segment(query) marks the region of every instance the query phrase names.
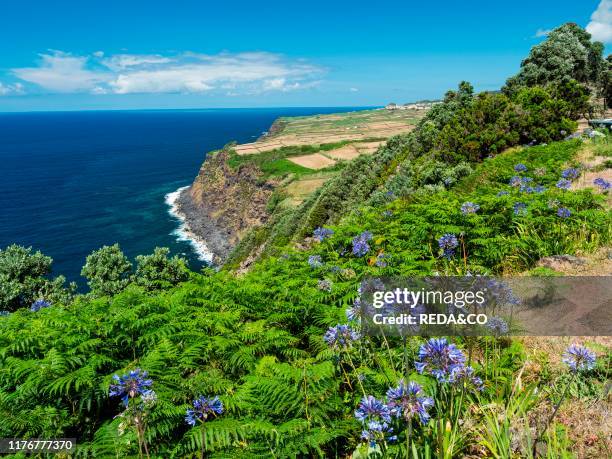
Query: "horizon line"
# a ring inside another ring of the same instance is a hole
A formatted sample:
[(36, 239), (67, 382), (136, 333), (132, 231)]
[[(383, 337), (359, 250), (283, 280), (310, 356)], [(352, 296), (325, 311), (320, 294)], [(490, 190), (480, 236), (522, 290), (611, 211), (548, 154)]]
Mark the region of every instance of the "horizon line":
[(0, 114), (10, 114), (45, 113), (69, 113), (92, 112), (130, 112), (153, 111), (193, 111), (216, 110), (252, 110), (275, 109), (297, 109), (310, 108), (314, 109), (321, 108), (341, 108), (370, 109), (384, 108), (386, 104), (384, 105), (318, 105), (310, 106), (306, 105), (286, 106), (272, 106), (250, 107), (204, 107), (182, 108), (110, 108), (106, 109), (94, 108), (75, 109), (39, 110), (20, 110), (4, 111), (0, 110)]

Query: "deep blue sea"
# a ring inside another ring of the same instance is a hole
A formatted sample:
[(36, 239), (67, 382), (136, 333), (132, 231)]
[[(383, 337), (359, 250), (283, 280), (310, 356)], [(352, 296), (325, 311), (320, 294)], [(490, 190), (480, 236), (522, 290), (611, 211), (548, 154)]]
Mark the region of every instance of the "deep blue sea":
[(294, 116), (355, 110), (357, 108), (276, 108), (272, 109), (228, 109), (16, 113), (0, 113), (0, 249), (12, 243), (30, 246), (54, 258), (53, 275), (62, 274), (83, 288), (86, 282), (79, 274), (86, 257), (93, 249), (118, 242), (130, 260), (139, 254), (151, 253), (156, 246), (170, 247), (172, 253), (185, 255), (193, 269), (199, 269), (203, 264), (190, 242), (177, 235), (178, 220), (170, 215), (164, 196), (180, 187), (189, 185), (197, 174), (207, 152), (216, 149), (233, 140), (241, 143), (253, 141), (279, 116)]

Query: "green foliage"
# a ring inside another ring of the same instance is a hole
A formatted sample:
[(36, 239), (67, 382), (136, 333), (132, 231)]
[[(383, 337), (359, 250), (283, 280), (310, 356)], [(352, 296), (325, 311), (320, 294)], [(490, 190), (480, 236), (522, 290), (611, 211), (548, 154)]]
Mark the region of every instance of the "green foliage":
[(544, 85), (550, 83), (564, 83), (572, 80), (576, 80), (581, 83), (595, 83), (599, 80), (603, 65), (602, 53), (603, 45), (598, 42), (591, 42), (590, 34), (574, 23), (567, 23), (555, 29), (549, 33), (547, 39), (540, 44), (533, 47), (528, 57), (522, 61), (520, 72), (514, 77), (508, 80), (507, 86), (511, 89), (517, 86), (527, 86)]
[[(152, 458), (193, 457), (203, 450), (208, 457), (369, 457), (425, 458), (530, 456), (535, 441), (529, 416), (534, 407), (560, 400), (559, 385), (568, 382), (568, 375), (557, 376), (547, 364), (532, 384), (522, 384), (527, 355), (522, 345), (509, 339), (467, 338), (457, 341), (485, 386), (478, 394), (439, 384), (433, 377), (416, 373), (414, 363), (422, 338), (363, 337), (344, 349), (329, 348), (322, 339), (327, 328), (345, 320), (345, 309), (353, 305), (361, 279), (369, 276), (510, 273), (532, 269), (540, 257), (563, 253), (586, 253), (610, 243), (612, 218), (605, 195), (586, 189), (563, 191), (554, 186), (564, 168), (576, 165), (580, 149), (594, 147), (609, 156), (609, 140), (549, 142), (571, 132), (584, 92), (569, 79), (553, 87), (516, 87), (512, 94), (475, 94), (465, 81), (429, 112), (414, 133), (395, 137), (373, 155), (350, 162), (296, 210), (277, 205), (282, 194), (270, 205), (271, 221), (247, 235), (229, 263), (234, 266), (261, 247), (262, 259), (239, 277), (225, 270), (186, 274), (183, 261), (158, 248), (152, 255), (137, 257), (136, 275), (117, 244), (91, 253), (84, 268), (93, 294), (58, 302), (35, 313), (22, 309), (0, 318), (0, 437), (78, 437), (79, 457), (136, 457), (144, 438)], [(381, 397), (402, 378), (422, 384), (424, 392), (435, 399), (429, 424), (396, 431), (398, 442), (367, 446), (353, 413), (364, 393)], [(124, 411), (118, 399), (108, 397), (111, 377), (138, 367), (149, 372), (158, 399), (134, 430), (135, 416)], [(50, 259), (16, 247), (0, 254), (0, 273), (24, 283), (48, 274)], [(570, 378), (569, 397), (603, 398), (610, 363), (608, 358), (586, 377)], [(184, 422), (185, 411), (197, 396), (219, 396), (226, 410), (193, 429)], [(567, 457), (571, 446), (563, 429), (553, 424), (542, 437), (547, 457)], [(523, 176), (546, 189), (535, 193), (508, 185), (518, 162), (527, 166)], [(442, 257), (437, 241), (444, 233), (456, 233), (460, 245), (455, 256)], [(366, 257), (351, 255), (352, 238), (366, 230), (373, 234)], [(302, 240), (320, 225), (330, 225), (335, 233), (320, 243)], [(480, 205), (476, 213), (462, 214), (461, 205), (468, 201)], [(563, 219), (555, 214), (559, 205), (571, 209), (571, 216)], [(506, 149), (534, 140), (550, 144)], [(321, 267), (310, 267), (308, 257), (321, 256)], [(523, 202), (527, 211), (514, 213), (513, 205)], [(385, 255), (386, 266), (376, 265), (377, 255)], [(248, 160), (233, 156), (236, 168)], [(320, 289), (320, 280), (329, 281), (329, 289)]]
[(73, 283), (67, 287), (64, 286), (66, 280), (62, 275), (51, 279), (47, 278), (51, 271), (52, 259), (38, 251), (33, 253), (31, 249), (16, 245), (11, 245), (0, 251), (0, 309), (12, 311), (22, 307), (29, 307), (35, 300), (42, 299), (52, 303), (61, 302), (68, 302), (74, 293), (76, 287)]
[(156, 247), (153, 254), (149, 255), (140, 255), (136, 257), (137, 266), (134, 278), (137, 285), (141, 286), (148, 291), (166, 289), (188, 279), (189, 275), (185, 259), (177, 256), (168, 259), (169, 249), (165, 248)]
[(81, 275), (88, 279), (88, 284), (93, 295), (98, 296), (113, 295), (122, 291), (127, 286), (130, 281), (130, 276), (132, 265), (120, 248), (118, 244), (110, 246), (104, 246), (88, 255), (86, 259), (86, 263), (81, 271)]

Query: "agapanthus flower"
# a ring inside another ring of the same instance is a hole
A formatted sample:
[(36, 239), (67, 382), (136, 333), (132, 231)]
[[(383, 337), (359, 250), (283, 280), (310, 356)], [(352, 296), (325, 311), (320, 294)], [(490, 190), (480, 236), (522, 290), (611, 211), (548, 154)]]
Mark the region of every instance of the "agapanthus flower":
[(476, 213), (480, 208), (480, 206), (479, 205), (472, 202), (464, 202), (461, 207), (461, 211), (464, 215)]
[(457, 348), (454, 344), (449, 344), (445, 338), (432, 338), (421, 346), (418, 355), (418, 359), (415, 363), (415, 367), (420, 374), (428, 373), (432, 375), (440, 382), (453, 382), (455, 373), (465, 364), (465, 357), (462, 351)]
[(569, 190), (571, 187), (571, 181), (566, 179), (561, 179), (556, 183), (556, 187), (560, 189), (567, 190)]
[(563, 362), (566, 363), (572, 372), (588, 371), (594, 368), (596, 363), (596, 358), (595, 353), (589, 350), (588, 348), (574, 344), (572, 344), (567, 349), (563, 355)]
[(597, 186), (603, 191), (610, 189), (611, 185), (610, 182), (603, 178), (599, 177), (595, 179), (594, 179), (593, 183)]
[(314, 268), (319, 268), (323, 265), (321, 256), (319, 255), (310, 255), (308, 259), (308, 263), (311, 268), (316, 269)]
[(144, 371), (139, 368), (136, 368), (121, 376), (114, 374), (113, 379), (114, 383), (111, 384), (109, 390), (109, 395), (112, 397), (121, 397), (124, 406), (128, 406), (129, 399), (144, 394), (153, 383), (152, 379), (148, 379), (148, 372)]
[(365, 240), (358, 238), (354, 238), (352, 244), (353, 244), (352, 251), (353, 254), (358, 257), (361, 257), (365, 255), (369, 252), (370, 248), (369, 244)]
[(527, 207), (525, 203), (519, 202), (518, 202), (513, 205), (513, 213), (516, 215), (520, 215), (526, 213), (526, 211)]
[(329, 328), (325, 334), (323, 338), (326, 343), (331, 347), (335, 348), (342, 347), (346, 348), (351, 346), (353, 341), (357, 341), (360, 337), (358, 333), (349, 326), (344, 324), (340, 324)]
[(559, 207), (557, 211), (557, 216), (559, 216), (561, 218), (569, 218), (571, 215), (571, 211), (567, 208), (563, 207)]
[(143, 409), (144, 408), (150, 408), (156, 404), (158, 398), (156, 393), (152, 390), (145, 390), (141, 395), (141, 400)]
[(317, 284), (318, 289), (322, 291), (331, 292), (332, 288), (332, 282), (326, 279), (322, 279), (324, 280), (318, 280), (318, 286)]
[(1, 310), (0, 313), (0, 317), (6, 317), (10, 315), (10, 312), (6, 310)]
[(385, 261), (388, 257), (384, 254), (382, 253), (378, 255), (377, 254), (375, 265), (378, 267), (382, 268), (387, 267), (387, 262)]
[(321, 242), (332, 235), (333, 235), (334, 231), (328, 228), (320, 227), (319, 227), (314, 230), (313, 236), (317, 241)]
[(453, 384), (464, 389), (469, 390), (474, 390), (479, 392), (485, 389), (481, 378), (474, 375), (474, 369), (469, 366), (462, 366), (455, 372), (454, 376), (454, 380)]
[(564, 179), (573, 180), (574, 180), (579, 177), (580, 173), (579, 169), (575, 168), (570, 168), (563, 170), (561, 175)]
[(361, 438), (368, 442), (370, 447), (374, 448), (378, 442), (382, 442), (386, 440), (392, 442), (397, 440), (397, 435), (388, 435), (393, 433), (393, 428), (388, 423), (377, 420), (373, 420), (362, 424), (364, 424), (364, 429), (361, 434)]
[(360, 284), (357, 290), (360, 296), (366, 293), (369, 293), (377, 291), (381, 291), (385, 289), (385, 286), (381, 279), (377, 278), (365, 278)]
[(520, 176), (514, 176), (510, 178), (509, 184), (514, 187), (519, 187), (523, 182), (522, 177)]
[(358, 257), (361, 257), (365, 255), (369, 252), (370, 248), (368, 241), (372, 239), (372, 235), (369, 231), (365, 231), (357, 236), (353, 238), (352, 243), (352, 254)]
[(486, 292), (487, 304), (500, 306), (517, 305), (521, 304), (521, 299), (515, 295), (511, 287), (507, 283), (493, 279), (486, 279)]
[(521, 163), (514, 165), (514, 170), (519, 173), (527, 171), (527, 166)]
[(353, 306), (346, 309), (345, 312), (346, 316), (349, 321), (358, 320), (360, 317), (362, 309), (362, 301), (359, 297), (354, 300)]
[(391, 420), (391, 413), (390, 409), (383, 401), (379, 400), (372, 396), (368, 395), (362, 399), (358, 407), (355, 412), (355, 418), (361, 422), (366, 422), (374, 418), (378, 418), (390, 424)]
[(386, 210), (382, 212), (382, 216), (385, 218), (390, 218), (393, 214), (394, 213), (390, 210)]
[(505, 320), (499, 317), (492, 317), (487, 320), (486, 326), (496, 335), (503, 335), (508, 333), (509, 329), (508, 325)]
[(536, 185), (533, 189), (534, 192), (537, 193), (542, 193), (546, 191), (546, 188), (544, 186), (540, 185)]
[(438, 239), (438, 243), (439, 247), (443, 250), (443, 256), (448, 259), (453, 258), (455, 251), (459, 244), (457, 238), (454, 234), (447, 233)]
[(497, 197), (506, 196), (504, 195), (509, 195), (509, 192), (504, 190), (497, 192)]
[(187, 409), (185, 419), (186, 423), (192, 426), (195, 426), (198, 420), (204, 423), (209, 417), (222, 414), (224, 410), (223, 404), (220, 399), (216, 396), (212, 398), (208, 398), (203, 396), (200, 396), (193, 401), (193, 409)]
[(430, 419), (430, 415), (427, 411), (435, 404), (432, 398), (425, 396), (420, 385), (411, 381), (406, 385), (402, 379), (396, 388), (390, 388), (387, 392), (388, 405), (393, 416), (400, 417), (409, 422), (416, 416), (422, 424), (427, 424)]
[(43, 299), (39, 299), (32, 303), (32, 304), (30, 308), (30, 311), (35, 312), (37, 312), (44, 308), (52, 306), (51, 305), (51, 303)]

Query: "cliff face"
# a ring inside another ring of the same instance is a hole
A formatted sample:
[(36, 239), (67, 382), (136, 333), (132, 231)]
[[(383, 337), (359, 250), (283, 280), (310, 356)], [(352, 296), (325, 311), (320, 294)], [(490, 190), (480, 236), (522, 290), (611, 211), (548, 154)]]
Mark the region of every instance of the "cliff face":
[(269, 216), (265, 206), (273, 190), (273, 184), (268, 182), (262, 183), (258, 180), (261, 174), (260, 170), (252, 164), (242, 165), (235, 169), (228, 165), (229, 155), (227, 151), (220, 151), (206, 159), (192, 185), (181, 193), (178, 201), (179, 211), (184, 215), (190, 231), (203, 239), (208, 247), (215, 255), (215, 261), (220, 264), (248, 230), (265, 222)]

